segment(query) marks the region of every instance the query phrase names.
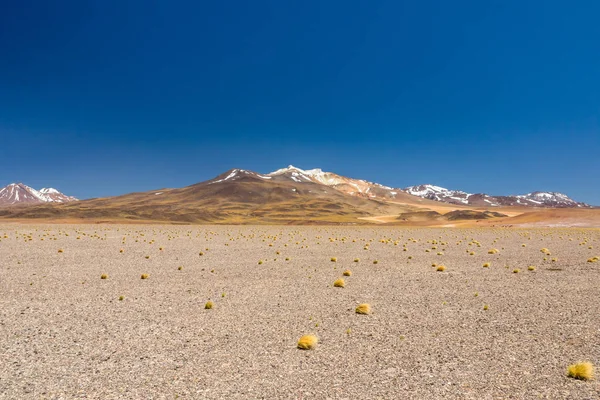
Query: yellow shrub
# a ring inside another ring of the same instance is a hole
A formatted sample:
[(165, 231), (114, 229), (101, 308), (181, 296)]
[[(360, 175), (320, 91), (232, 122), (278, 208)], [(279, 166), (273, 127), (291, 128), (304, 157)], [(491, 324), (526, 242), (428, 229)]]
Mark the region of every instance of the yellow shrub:
[(590, 362), (581, 362), (574, 364), (570, 365), (567, 370), (567, 375), (572, 378), (584, 380), (592, 380), (594, 377), (594, 365)]
[(365, 303), (358, 305), (355, 310), (356, 313), (358, 314), (362, 314), (367, 315), (365, 314), (370, 314), (371, 310), (371, 308), (369, 304)]
[(312, 335), (305, 335), (300, 338), (296, 346), (300, 349), (306, 350), (310, 350), (315, 348), (318, 342), (318, 338), (316, 336)]

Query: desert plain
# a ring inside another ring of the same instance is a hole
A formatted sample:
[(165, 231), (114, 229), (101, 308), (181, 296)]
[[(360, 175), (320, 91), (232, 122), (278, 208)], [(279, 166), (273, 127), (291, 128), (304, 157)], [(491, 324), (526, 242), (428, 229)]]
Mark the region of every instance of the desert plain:
[[(446, 228), (302, 226), (76, 225), (4, 223), (0, 228), (0, 398), (13, 399), (176, 399), (599, 399), (599, 380), (578, 380), (567, 377), (567, 366), (582, 360), (600, 364), (600, 261), (600, 230), (556, 228)], [(298, 338), (310, 333), (320, 340), (313, 350), (297, 349)], [(370, 315), (358, 315), (354, 309), (363, 302), (372, 306)], [(332, 285), (340, 277), (346, 282), (343, 288)]]

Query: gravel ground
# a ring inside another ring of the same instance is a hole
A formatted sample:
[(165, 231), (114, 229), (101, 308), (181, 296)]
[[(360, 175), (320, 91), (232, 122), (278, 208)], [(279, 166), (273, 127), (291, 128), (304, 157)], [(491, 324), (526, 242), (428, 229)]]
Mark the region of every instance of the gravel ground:
[[(587, 264), (586, 259), (600, 255), (600, 230), (539, 229), (438, 229), (318, 227), (3, 225), (0, 234), (0, 398), (16, 399), (41, 398), (95, 398), (286, 399), (600, 399), (599, 380), (579, 381), (566, 377), (566, 366), (583, 359), (600, 365), (600, 262)], [(311, 332), (321, 339), (316, 349), (306, 351), (295, 348), (298, 338)], [(370, 303), (373, 314), (360, 316), (353, 311), (359, 303)], [(344, 288), (332, 287), (345, 269), (352, 270)], [(437, 272), (432, 263), (446, 265), (445, 272)], [(211, 310), (203, 309), (209, 299), (215, 304)], [(539, 249), (548, 248), (551, 254), (545, 255)], [(499, 254), (487, 254), (494, 247)]]

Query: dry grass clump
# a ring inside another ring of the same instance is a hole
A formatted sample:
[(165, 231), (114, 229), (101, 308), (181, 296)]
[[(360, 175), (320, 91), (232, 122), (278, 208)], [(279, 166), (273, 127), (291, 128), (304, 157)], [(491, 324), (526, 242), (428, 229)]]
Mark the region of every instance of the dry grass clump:
[(205, 307), (203, 308), (208, 309), (212, 309), (213, 307), (213, 303), (212, 301), (208, 301), (205, 303)]
[(361, 260), (359, 258), (355, 258), (354, 261), (356, 263), (357, 263)]
[(344, 276), (351, 276), (352, 274), (353, 273), (349, 270), (345, 270), (343, 273)]
[(102, 274), (100, 278), (104, 280), (108, 278), (108, 275), (106, 274)]
[(336, 287), (344, 288), (345, 287), (345, 283), (344, 279), (340, 278), (335, 281), (334, 280), (333, 286)]
[(483, 310), (486, 311), (490, 308), (489, 307), (486, 303), (486, 305), (484, 305)]
[(378, 264), (378, 260), (374, 260), (373, 263), (374, 264)]
[(436, 271), (440, 272), (444, 272), (446, 269), (447, 268), (443, 265), (439, 265), (436, 269)]
[(536, 267), (535, 269), (535, 266), (529, 266), (528, 269), (528, 271), (535, 271)]
[(119, 296), (119, 301), (123, 301), (124, 300), (124, 296)]
[(331, 262), (337, 262), (337, 257), (332, 257), (331, 260)]
[(318, 342), (318, 338), (314, 335), (303, 335), (298, 341), (297, 346), (299, 349), (306, 350), (311, 350), (315, 348)]
[(489, 268), (491, 265), (491, 263), (487, 262), (488, 263), (484, 263), (483, 266), (485, 268)]
[(59, 249), (58, 252), (58, 253), (62, 253), (65, 251), (63, 249)]
[(494, 248), (492, 250), (491, 248), (488, 252), (488, 254), (495, 254), (499, 253), (499, 250)]
[(589, 263), (599, 262), (600, 258), (596, 256), (591, 258), (590, 258), (586, 261)]
[(515, 274), (520, 272), (520, 269), (515, 269), (514, 268), (513, 273), (515, 273)]
[(583, 380), (592, 380), (594, 377), (594, 365), (590, 362), (581, 362), (568, 366), (567, 371), (567, 375), (572, 378)]
[(141, 279), (146, 279), (150, 276), (148, 274), (141, 274)]
[(359, 314), (365, 315), (370, 314), (371, 310), (371, 308), (369, 304), (365, 303), (358, 305), (355, 310), (356, 313)]

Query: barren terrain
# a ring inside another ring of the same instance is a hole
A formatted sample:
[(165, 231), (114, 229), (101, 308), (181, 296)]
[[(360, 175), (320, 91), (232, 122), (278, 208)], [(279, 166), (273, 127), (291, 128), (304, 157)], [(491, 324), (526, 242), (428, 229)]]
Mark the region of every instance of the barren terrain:
[[(566, 366), (583, 359), (600, 365), (600, 262), (586, 262), (600, 255), (600, 231), (592, 229), (555, 229), (359, 227), (112, 225), (44, 225), (4, 223), (0, 229), (0, 398), (15, 399), (39, 398), (342, 399), (455, 399), (600, 399), (599, 380), (579, 381), (566, 377)], [(295, 346), (302, 335), (313, 333), (320, 339), (315, 350), (300, 350)], [(354, 311), (359, 303), (370, 303), (373, 313), (361, 316)], [(334, 280), (344, 277), (345, 288), (332, 287)], [(213, 301), (213, 309), (204, 309), (208, 300)]]

